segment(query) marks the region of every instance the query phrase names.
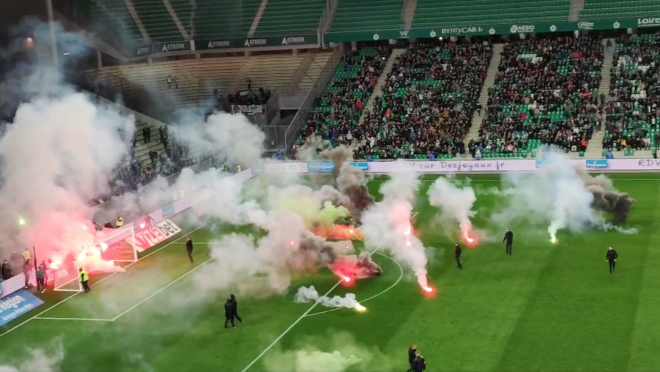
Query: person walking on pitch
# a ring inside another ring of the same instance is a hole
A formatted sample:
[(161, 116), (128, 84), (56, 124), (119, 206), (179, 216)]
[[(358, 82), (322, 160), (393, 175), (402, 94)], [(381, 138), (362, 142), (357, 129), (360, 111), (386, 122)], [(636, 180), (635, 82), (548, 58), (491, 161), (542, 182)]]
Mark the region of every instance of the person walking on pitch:
[(82, 268), (80, 268), (79, 271), (80, 280), (83, 287), (85, 293), (89, 292), (91, 289), (88, 283), (89, 277), (87, 271)]
[(416, 345), (413, 344), (408, 350), (408, 359), (409, 369), (405, 372), (412, 372), (414, 369), (414, 364), (416, 357), (417, 349)]
[(504, 242), (506, 243), (506, 252), (508, 255), (512, 255), (513, 234), (513, 232), (509, 229), (507, 229), (503, 241)]
[(462, 267), (461, 259), (462, 249), (459, 244), (455, 244), (455, 259), (457, 264), (457, 268), (462, 270), (463, 266)]
[(238, 312), (237, 307), (238, 307), (236, 299), (234, 295), (232, 294), (230, 294), (229, 299), (232, 303), (233, 301), (233, 316), (241, 323), (243, 323), (241, 318), (238, 314)]
[(186, 249), (187, 253), (190, 263), (192, 263), (194, 262), (192, 254), (193, 254), (193, 243), (190, 237), (187, 237), (186, 240)]
[(413, 369), (414, 372), (423, 372), (426, 368), (426, 363), (424, 358), (419, 351), (417, 351)]
[(610, 275), (614, 274), (615, 272), (616, 262), (618, 258), (618, 254), (614, 248), (610, 246), (607, 251), (606, 256), (606, 260), (608, 261), (609, 265), (609, 269)]

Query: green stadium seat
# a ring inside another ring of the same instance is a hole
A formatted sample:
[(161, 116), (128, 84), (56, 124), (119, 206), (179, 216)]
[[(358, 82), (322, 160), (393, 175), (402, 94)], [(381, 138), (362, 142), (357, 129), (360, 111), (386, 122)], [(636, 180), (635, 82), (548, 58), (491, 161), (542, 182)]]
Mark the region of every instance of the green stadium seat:
[(152, 42), (156, 41), (169, 42), (183, 40), (183, 36), (169, 13), (162, 0), (134, 0), (133, 5)]
[(196, 8), (192, 8), (191, 1), (187, 0), (170, 0), (171, 5), (176, 11), (181, 22), (186, 28), (190, 28), (190, 24), (194, 25), (192, 34), (195, 40), (245, 38), (248, 34), (260, 5), (261, 0), (196, 0)]
[(640, 17), (651, 17), (655, 18), (660, 12), (660, 3), (656, 0), (633, 0), (629, 1), (613, 0), (585, 0), (583, 9), (580, 13), (580, 19), (589, 20), (606, 19), (610, 20), (619, 19), (624, 19), (628, 18), (632, 19)]
[(255, 37), (282, 36), (292, 36), (310, 34), (316, 34), (319, 26), (319, 22), (326, 5), (326, 0), (308, 0), (304, 1), (294, 0), (269, 0), (260, 20), (259, 24), (256, 30)]
[(413, 24), (413, 28), (430, 28), (468, 26), (487, 26), (499, 24), (532, 24), (540, 22), (550, 22), (569, 21), (569, 17), (571, 5), (571, 0), (501, 0), (497, 1), (483, 0), (449, 0), (445, 1), (429, 0), (418, 0)]
[[(398, 29), (403, 25), (402, 12), (404, 2), (401, 0), (341, 0), (338, 5), (331, 25), (330, 32), (350, 32), (373, 31), (387, 29)], [(365, 17), (366, 13), (370, 16)]]

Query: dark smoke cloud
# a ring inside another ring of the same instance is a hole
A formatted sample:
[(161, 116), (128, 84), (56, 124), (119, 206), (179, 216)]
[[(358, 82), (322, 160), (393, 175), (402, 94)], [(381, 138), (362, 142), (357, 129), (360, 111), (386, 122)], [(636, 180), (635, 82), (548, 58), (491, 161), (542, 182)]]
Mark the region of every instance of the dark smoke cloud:
[(363, 211), (374, 203), (374, 199), (370, 194), (365, 184), (366, 179), (364, 173), (359, 169), (352, 166), (348, 163), (352, 160), (352, 152), (347, 146), (339, 146), (339, 147), (322, 151), (320, 155), (324, 159), (330, 161), (334, 164), (332, 174), (335, 185), (340, 192), (349, 198), (351, 205), (346, 207), (353, 210)]

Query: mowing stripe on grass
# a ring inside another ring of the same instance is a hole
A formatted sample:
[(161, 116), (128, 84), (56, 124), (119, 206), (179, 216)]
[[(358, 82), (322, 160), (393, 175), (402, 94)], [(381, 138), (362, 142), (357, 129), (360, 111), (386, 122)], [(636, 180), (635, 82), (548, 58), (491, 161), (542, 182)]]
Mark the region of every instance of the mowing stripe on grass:
[(190, 270), (182, 275), (178, 278), (166, 285), (147, 297), (140, 301), (111, 320), (113, 322), (117, 320), (124, 315), (133, 310), (150, 299), (162, 292), (168, 288), (181, 280), (205, 265), (210, 262), (216, 258), (211, 258), (206, 261)]
[[(64, 303), (83, 292), (76, 292), (68, 297), (54, 304), (50, 307), (32, 317), (29, 318), (1, 334), (0, 333), (0, 338), (1, 338), (19, 328), (28, 323), (36, 317), (40, 317), (42, 315)], [(145, 259), (150, 256), (175, 243), (184, 238), (182, 237), (171, 242), (138, 259), (137, 261), (133, 262), (123, 268), (125, 269), (140, 261)], [(189, 231), (181, 235), (186, 235), (192, 233), (201, 229), (205, 227), (212, 222), (212, 220), (207, 222), (203, 225)], [(94, 286), (113, 276), (118, 273), (113, 273), (93, 283), (90, 286)]]

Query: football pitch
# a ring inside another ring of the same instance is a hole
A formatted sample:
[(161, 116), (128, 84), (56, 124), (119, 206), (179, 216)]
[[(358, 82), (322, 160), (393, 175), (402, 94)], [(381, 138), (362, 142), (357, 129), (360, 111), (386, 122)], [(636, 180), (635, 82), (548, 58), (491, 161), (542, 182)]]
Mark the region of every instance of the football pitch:
[[(40, 296), (46, 303), (0, 329), (0, 365), (18, 365), (29, 356), (28, 349), (52, 350), (55, 338), (64, 346), (65, 355), (59, 370), (67, 372), (155, 371), (159, 372), (340, 371), (331, 365), (299, 366), (287, 365), (286, 353), (310, 346), (331, 353), (350, 341), (360, 362), (349, 367), (348, 371), (401, 372), (408, 369), (406, 348), (416, 343), (427, 361), (427, 371), (587, 372), (626, 371), (644, 372), (658, 370), (660, 358), (660, 174), (609, 174), (618, 190), (628, 193), (636, 200), (625, 226), (639, 229), (638, 234), (626, 235), (613, 231), (595, 231), (582, 234), (558, 233), (558, 244), (551, 244), (544, 228), (530, 227), (523, 221), (509, 227), (516, 233), (513, 256), (506, 256), (501, 234), (463, 252), (464, 270), (456, 270), (452, 247), (459, 235), (449, 236), (433, 222), (436, 210), (427, 203), (426, 191), (435, 178), (425, 176), (415, 207), (415, 232), (429, 250), (429, 281), (437, 290), (433, 296), (423, 296), (410, 271), (385, 253), (377, 252), (373, 258), (385, 270), (382, 277), (362, 280), (346, 288), (327, 269), (314, 276), (297, 278), (287, 294), (263, 299), (239, 298), (239, 313), (245, 322), (234, 329), (224, 329), (224, 301), (229, 292), (199, 301), (190, 296), (202, 284), (199, 269), (210, 261), (207, 243), (230, 231), (251, 231), (250, 227), (237, 229), (221, 226), (215, 221), (203, 226), (182, 226), (183, 234), (141, 253), (138, 261), (126, 267), (126, 272), (91, 278), (91, 293), (49, 292)], [(502, 186), (498, 175), (470, 175), (470, 181), (477, 194), (475, 228), (486, 228), (492, 223), (490, 215), (504, 197), (488, 191)], [(339, 295), (354, 293), (367, 312), (326, 308), (314, 303), (300, 304), (292, 300), (298, 287), (314, 285), (320, 294)], [(619, 252), (616, 275), (610, 277), (604, 253), (610, 244)], [(195, 264), (188, 263), (183, 239), (188, 234), (195, 243)], [(370, 191), (378, 198), (378, 189), (385, 179), (378, 178), (369, 182)]]

